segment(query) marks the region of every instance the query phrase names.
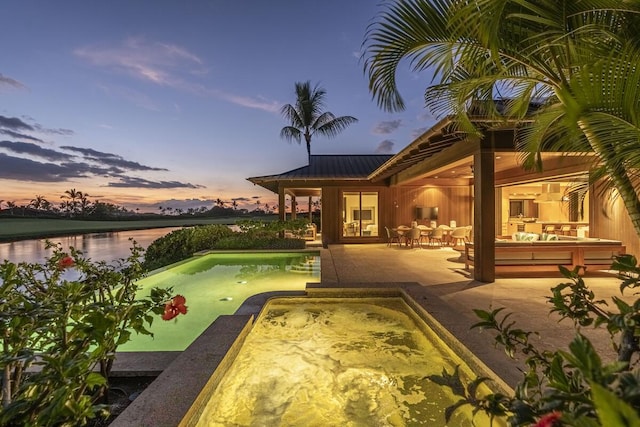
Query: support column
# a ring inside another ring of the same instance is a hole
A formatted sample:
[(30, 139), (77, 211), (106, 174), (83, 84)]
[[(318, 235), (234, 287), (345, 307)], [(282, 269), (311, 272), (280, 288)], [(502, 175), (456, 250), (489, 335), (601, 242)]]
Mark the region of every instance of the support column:
[(495, 153), (493, 149), (483, 148), (474, 155), (474, 275), (474, 279), (483, 282), (495, 282), (495, 219), (496, 215), (495, 206), (495, 170), (494, 161)]
[(284, 221), (286, 220), (286, 208), (285, 191), (283, 187), (279, 187), (278, 196), (278, 202), (279, 220)]
[(297, 216), (296, 213), (296, 197), (292, 195), (291, 198), (291, 219), (294, 220), (295, 220)]
[(313, 221), (312, 204), (312, 196), (309, 196), (308, 199), (308, 208), (309, 222), (312, 223)]

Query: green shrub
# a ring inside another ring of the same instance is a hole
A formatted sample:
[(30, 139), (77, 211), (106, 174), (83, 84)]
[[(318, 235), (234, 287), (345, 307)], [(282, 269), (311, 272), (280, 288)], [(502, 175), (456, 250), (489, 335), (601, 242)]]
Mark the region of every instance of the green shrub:
[[(552, 296), (547, 298), (552, 307), (550, 311), (574, 322), (575, 335), (566, 350), (542, 350), (531, 337), (539, 335), (518, 328), (502, 308), (490, 310), (473, 310), (481, 321), (473, 326), (495, 332), (495, 342), (512, 359), (518, 354), (524, 355), (523, 379), (517, 386), (512, 397), (498, 393), (482, 397), (475, 396), (476, 387), (452, 387), (452, 391), (462, 398), (446, 412), (450, 415), (457, 408), (468, 404), (493, 416), (507, 417), (510, 426), (572, 426), (579, 427), (640, 426), (640, 420), (640, 315), (640, 298), (629, 304), (618, 297), (612, 297), (613, 305), (596, 299), (593, 291), (588, 288), (579, 273), (582, 267), (571, 270), (560, 266), (560, 271), (569, 281), (552, 288)], [(640, 287), (640, 268), (632, 254), (616, 257), (610, 269), (619, 272), (621, 293), (628, 290), (637, 292)], [(617, 351), (617, 360), (609, 363), (604, 362), (597, 349), (580, 331), (587, 327), (605, 327), (609, 333), (612, 347)], [(441, 384), (461, 384), (454, 374), (444, 373), (442, 378), (431, 378)], [(484, 382), (487, 378), (479, 378), (475, 382)]]
[(309, 222), (303, 218), (293, 220), (264, 222), (264, 221), (247, 220), (239, 221), (236, 224), (240, 229), (244, 233), (255, 238), (270, 236), (273, 237), (277, 237), (286, 231), (290, 231), (295, 235), (302, 237)]
[[(92, 262), (72, 247), (67, 254), (59, 245), (54, 246), (47, 242), (47, 248), (54, 248), (53, 255), (41, 264), (3, 262), (0, 266), (0, 345), (3, 350), (0, 354), (0, 396), (2, 403), (0, 410), (0, 426), (81, 426), (100, 414), (108, 416), (108, 407), (102, 403), (108, 387), (108, 379), (118, 346), (129, 341), (132, 333), (151, 334), (147, 328), (154, 319), (153, 314), (174, 317), (179, 312), (166, 312), (175, 309), (185, 314), (184, 298), (180, 297), (180, 307), (175, 304), (169, 289), (153, 289), (149, 298), (138, 298), (136, 281), (144, 275), (139, 259), (142, 249), (133, 242), (131, 257), (111, 265), (104, 262)], [(34, 366), (38, 368), (29, 373), (29, 368)]]
[(144, 263), (144, 267), (150, 270), (156, 269), (191, 257), (195, 252), (208, 250), (285, 249), (305, 249), (305, 240), (294, 238), (282, 238), (278, 237), (286, 230), (290, 231), (295, 235), (302, 236), (309, 221), (302, 219), (295, 220), (266, 222), (264, 221), (246, 220), (236, 223), (242, 232), (235, 232), (225, 225), (206, 225), (176, 230), (156, 240), (147, 248)]
[(222, 250), (249, 250), (272, 249), (276, 250), (289, 249), (305, 249), (305, 241), (300, 239), (284, 238), (280, 238), (268, 236), (254, 237), (244, 234), (239, 233), (230, 237), (220, 239), (215, 245), (213, 249)]
[(146, 251), (144, 263), (143, 264), (146, 269), (151, 270), (158, 268), (189, 258), (196, 252), (213, 248), (219, 239), (233, 235), (234, 233), (230, 228), (225, 225), (219, 225), (205, 225), (179, 229), (157, 239), (149, 245)]

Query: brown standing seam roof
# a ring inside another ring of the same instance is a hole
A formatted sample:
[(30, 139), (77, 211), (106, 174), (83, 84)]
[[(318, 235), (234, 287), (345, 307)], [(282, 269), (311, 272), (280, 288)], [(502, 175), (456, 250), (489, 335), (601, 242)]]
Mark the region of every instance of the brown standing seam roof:
[(310, 159), (310, 164), (305, 166), (275, 175), (260, 176), (247, 178), (248, 181), (261, 186), (273, 192), (278, 193), (278, 181), (333, 180), (367, 180), (368, 176), (383, 164), (393, 157), (392, 155), (312, 155)]

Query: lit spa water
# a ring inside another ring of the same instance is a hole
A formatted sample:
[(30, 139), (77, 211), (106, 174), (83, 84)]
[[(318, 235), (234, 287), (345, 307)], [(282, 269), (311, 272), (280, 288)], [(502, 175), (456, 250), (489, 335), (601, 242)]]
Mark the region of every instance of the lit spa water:
[[(420, 322), (401, 298), (323, 299), (312, 302), (299, 298), (278, 298), (269, 302), (246, 339), (238, 355), (204, 407), (196, 426), (445, 426), (445, 408), (458, 401), (448, 387), (443, 387), (424, 377), (431, 375), (440, 375), (445, 367), (450, 374), (458, 364), (464, 376), (475, 378), (466, 364), (431, 331), (418, 326)], [(457, 411), (448, 426), (472, 426), (471, 410)], [(488, 419), (477, 416), (475, 420), (478, 426), (489, 425)], [(495, 426), (506, 425), (498, 421)]]
[(190, 344), (220, 315), (233, 314), (248, 297), (265, 292), (281, 290), (304, 290), (307, 282), (320, 282), (320, 258), (318, 253), (231, 253), (229, 254), (211, 254), (195, 258), (187, 262), (152, 275), (139, 281), (144, 296), (153, 287), (173, 287), (173, 293), (185, 296), (188, 313), (169, 321), (163, 321), (156, 315), (151, 327), (154, 337), (133, 334), (131, 341), (118, 347), (118, 351), (182, 351)]

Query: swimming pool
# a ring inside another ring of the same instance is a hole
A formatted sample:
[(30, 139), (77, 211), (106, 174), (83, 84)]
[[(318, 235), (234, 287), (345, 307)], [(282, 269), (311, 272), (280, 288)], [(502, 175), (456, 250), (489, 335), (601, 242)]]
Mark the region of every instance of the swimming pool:
[(248, 297), (265, 292), (281, 290), (291, 291), (304, 290), (307, 282), (320, 282), (320, 256), (317, 252), (265, 252), (243, 253), (217, 253), (200, 256), (140, 280), (142, 295), (147, 295), (152, 287), (173, 287), (173, 293), (185, 296), (188, 314), (169, 321), (162, 321), (159, 317), (155, 318), (150, 329), (155, 337), (132, 334), (132, 340), (118, 347), (118, 351), (182, 351), (198, 337), (219, 315), (233, 314)]

